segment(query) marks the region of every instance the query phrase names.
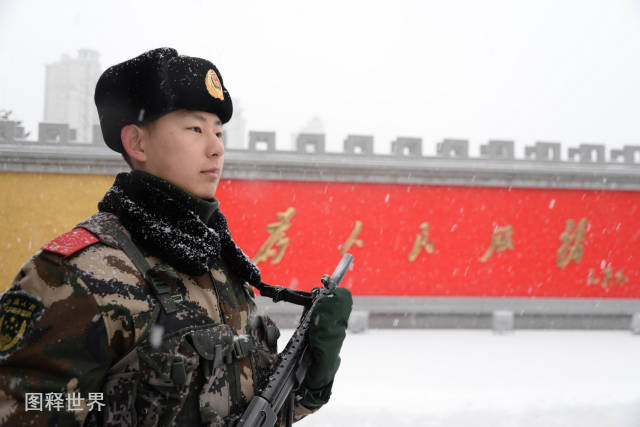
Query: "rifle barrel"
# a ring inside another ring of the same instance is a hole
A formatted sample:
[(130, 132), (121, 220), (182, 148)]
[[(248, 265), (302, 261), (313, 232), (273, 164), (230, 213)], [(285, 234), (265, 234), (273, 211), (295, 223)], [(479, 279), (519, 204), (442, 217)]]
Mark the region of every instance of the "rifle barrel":
[(334, 271), (331, 277), (331, 289), (332, 289), (338, 286), (342, 280), (348, 269), (352, 263), (354, 258), (351, 254), (347, 253), (346, 252)]

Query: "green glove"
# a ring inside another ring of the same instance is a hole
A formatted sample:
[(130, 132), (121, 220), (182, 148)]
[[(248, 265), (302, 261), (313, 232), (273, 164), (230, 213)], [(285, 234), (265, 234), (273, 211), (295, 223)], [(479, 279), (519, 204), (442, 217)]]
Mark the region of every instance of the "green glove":
[(352, 306), (352, 296), (349, 290), (338, 287), (330, 294), (318, 301), (312, 315), (308, 333), (309, 347), (313, 361), (304, 380), (301, 403), (311, 409), (318, 407), (328, 402), (334, 378), (340, 364), (339, 354), (346, 332), (348, 321)]

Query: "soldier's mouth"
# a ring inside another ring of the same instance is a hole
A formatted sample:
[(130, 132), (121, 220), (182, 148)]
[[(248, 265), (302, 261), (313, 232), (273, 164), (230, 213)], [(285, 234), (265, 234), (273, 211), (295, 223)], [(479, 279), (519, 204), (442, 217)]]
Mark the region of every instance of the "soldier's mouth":
[(220, 169), (218, 168), (214, 168), (200, 172), (209, 176), (214, 177), (220, 177)]

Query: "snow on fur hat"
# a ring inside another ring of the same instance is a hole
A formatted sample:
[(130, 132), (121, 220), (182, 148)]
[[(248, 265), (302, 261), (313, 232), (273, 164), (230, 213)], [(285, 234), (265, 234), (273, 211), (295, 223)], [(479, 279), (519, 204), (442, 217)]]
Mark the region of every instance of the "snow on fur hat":
[(231, 98), (215, 65), (206, 59), (179, 55), (174, 48), (159, 48), (144, 53), (134, 58), (115, 65), (107, 69), (100, 77), (97, 83), (95, 93), (95, 101), (105, 142), (113, 150), (122, 153), (123, 149), (120, 135), (122, 127), (128, 124), (146, 124), (170, 112), (181, 109), (206, 111), (217, 115), (223, 124), (230, 120), (233, 110)]

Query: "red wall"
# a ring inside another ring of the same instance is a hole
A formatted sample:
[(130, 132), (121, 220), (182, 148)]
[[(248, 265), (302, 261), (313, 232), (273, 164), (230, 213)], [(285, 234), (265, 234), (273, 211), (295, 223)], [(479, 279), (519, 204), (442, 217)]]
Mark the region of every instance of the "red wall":
[[(356, 295), (409, 296), (603, 297), (640, 298), (640, 192), (428, 186), (424, 185), (234, 180), (221, 181), (217, 195), (235, 241), (253, 258), (268, 237), (267, 225), (278, 222), (276, 214), (292, 206), (297, 210), (285, 235), (291, 240), (278, 265), (267, 261), (259, 263), (265, 282), (305, 290), (318, 285), (322, 274), (331, 274), (341, 257), (340, 250), (352, 231), (357, 220), (364, 224), (358, 238), (364, 242), (362, 247), (353, 246), (349, 251), (355, 258), (353, 267), (342, 283)], [(560, 238), (568, 218), (578, 222), (582, 217), (587, 219), (581, 262), (572, 261), (563, 269), (557, 265), (557, 253), (563, 243)], [(498, 250), (484, 263), (479, 261), (490, 246), (493, 229), (511, 224), (513, 249)], [(423, 248), (414, 263), (408, 260), (421, 222), (429, 222), (429, 239), (435, 246), (430, 255)], [(589, 284), (590, 269), (598, 283)], [(608, 283), (604, 284), (604, 276), (610, 273)]]

